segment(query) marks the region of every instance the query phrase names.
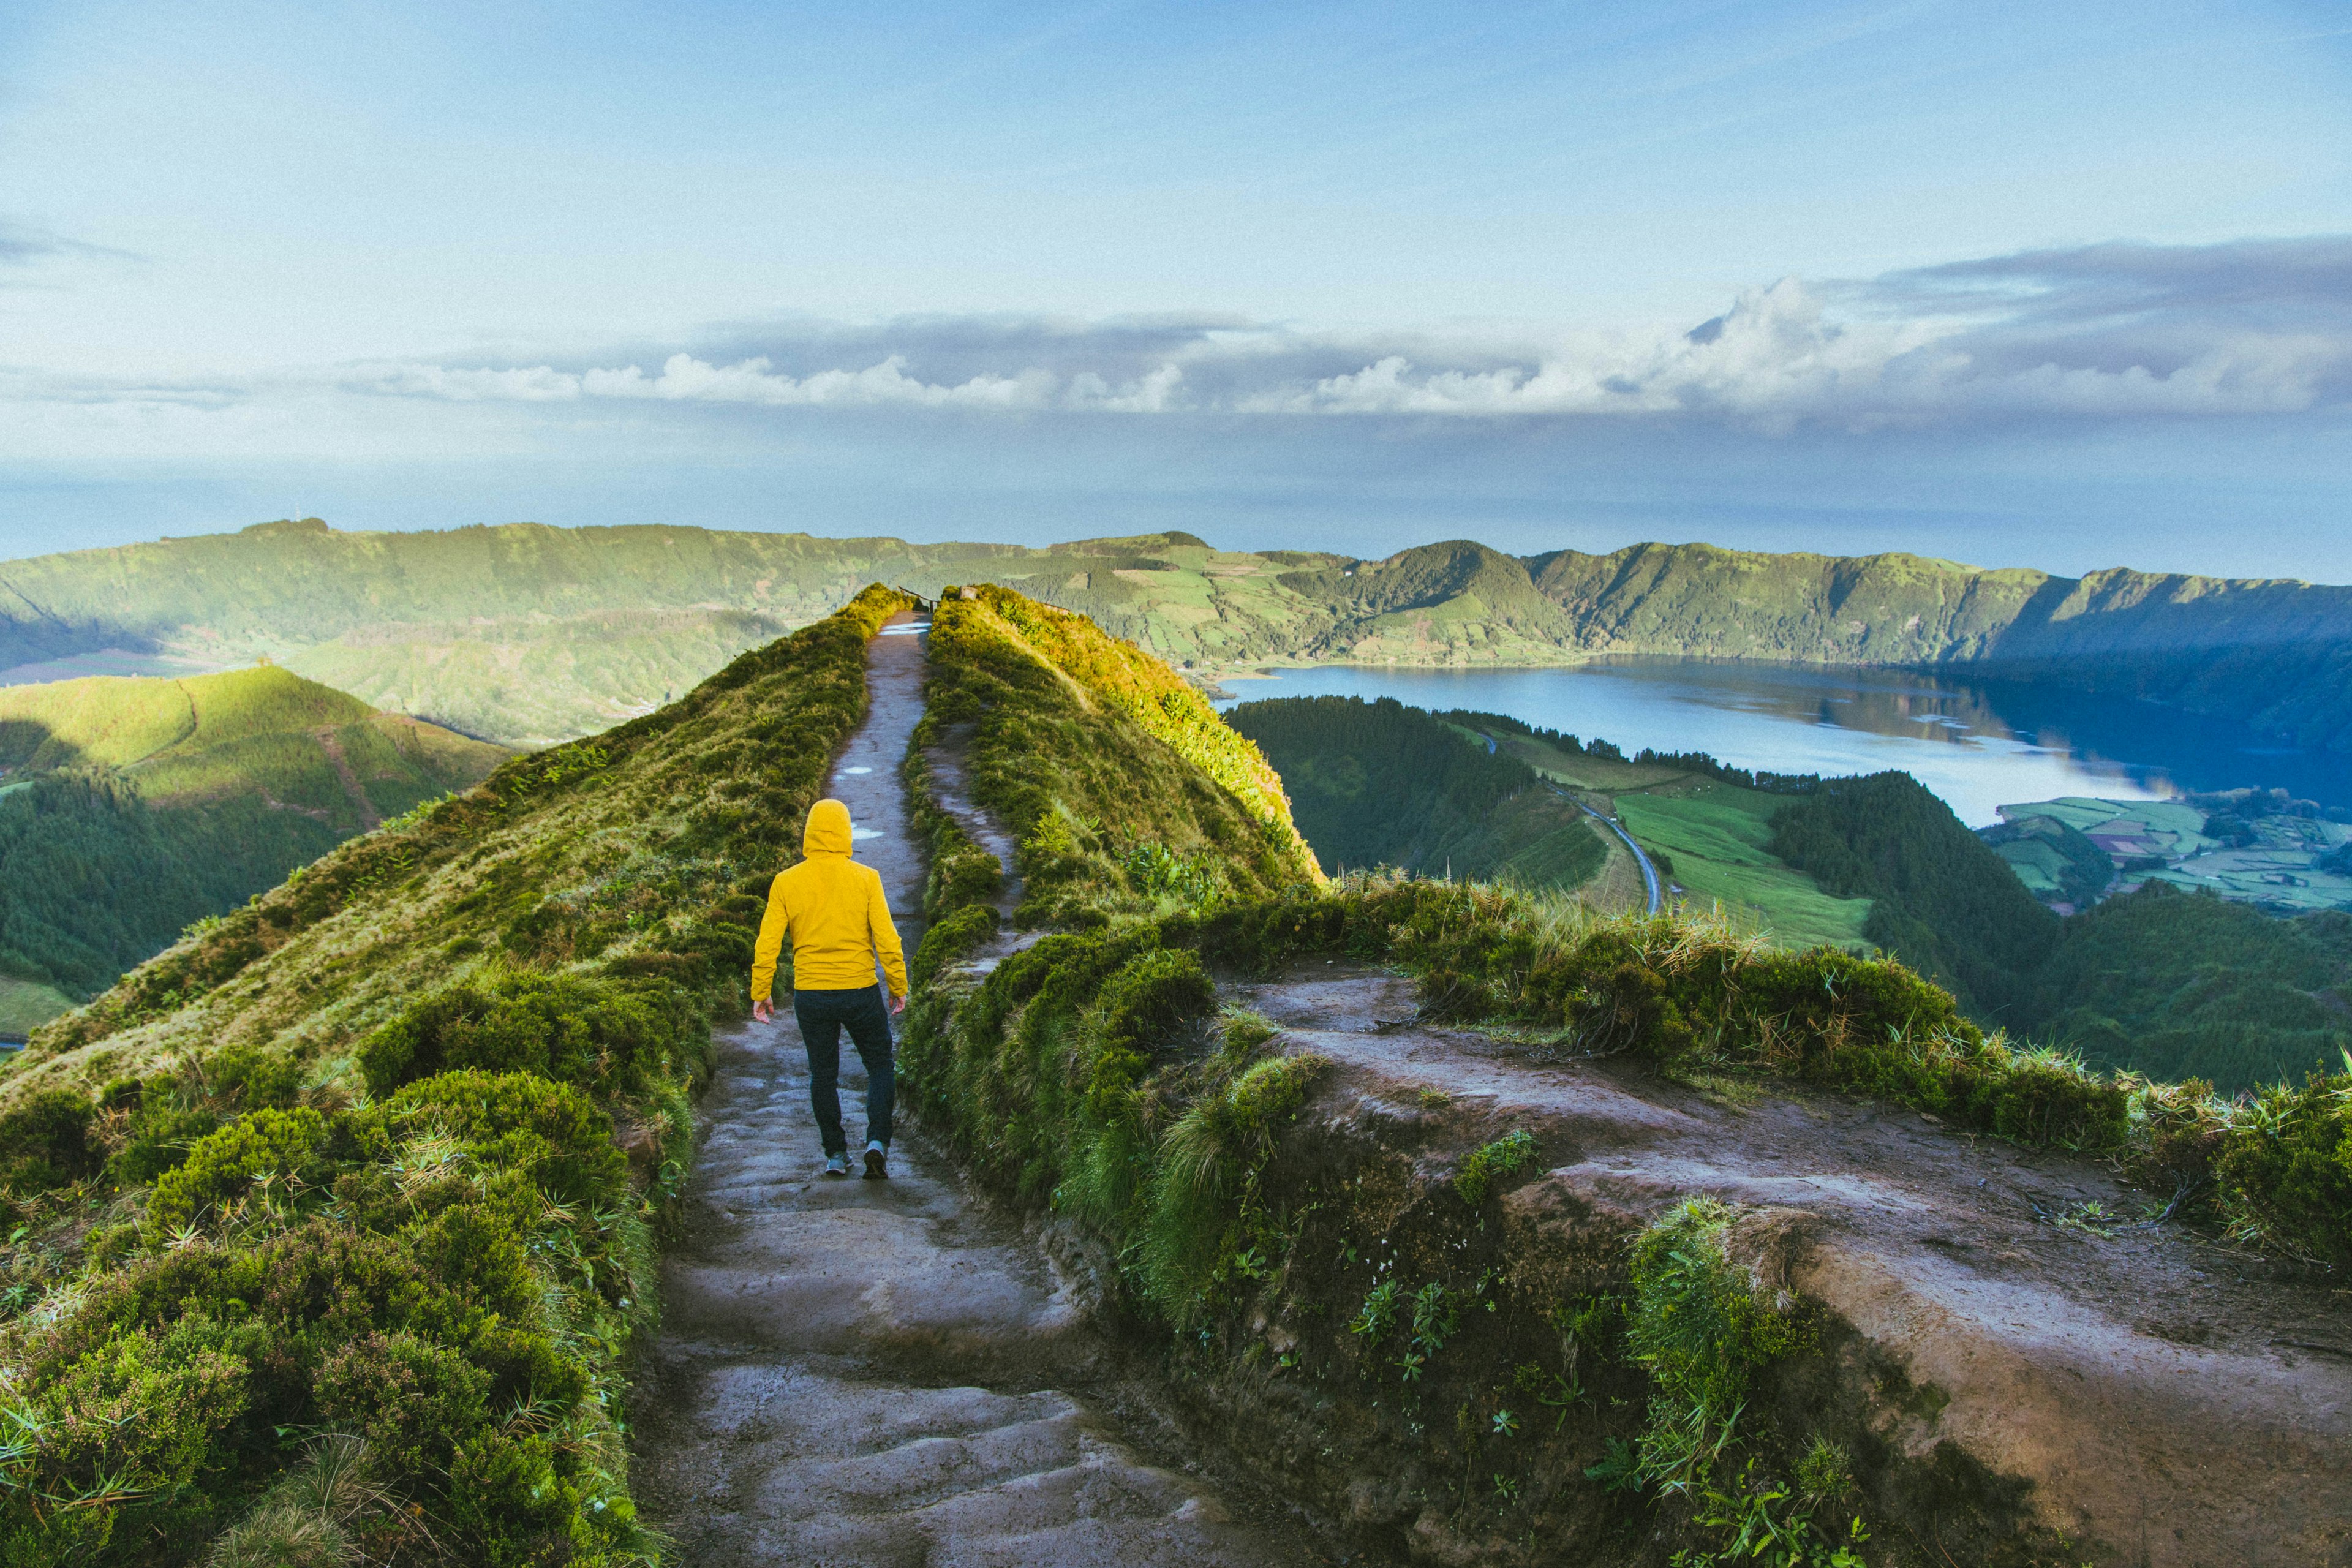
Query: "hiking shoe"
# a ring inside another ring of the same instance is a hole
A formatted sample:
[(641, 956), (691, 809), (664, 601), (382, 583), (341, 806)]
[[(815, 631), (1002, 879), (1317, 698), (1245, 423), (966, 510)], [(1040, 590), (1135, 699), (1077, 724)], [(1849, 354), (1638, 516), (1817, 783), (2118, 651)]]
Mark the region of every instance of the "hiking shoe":
[(889, 1177), (887, 1166), (887, 1152), (879, 1144), (870, 1144), (864, 1155), (864, 1180), (886, 1180)]
[(834, 1178), (842, 1178), (847, 1176), (849, 1168), (847, 1156), (845, 1152), (834, 1154), (828, 1157), (824, 1172), (824, 1176)]

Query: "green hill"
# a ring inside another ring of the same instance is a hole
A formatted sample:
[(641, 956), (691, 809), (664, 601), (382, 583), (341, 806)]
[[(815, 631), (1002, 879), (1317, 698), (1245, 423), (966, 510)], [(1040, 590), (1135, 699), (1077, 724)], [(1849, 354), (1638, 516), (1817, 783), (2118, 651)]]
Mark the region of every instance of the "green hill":
[(62, 1012), (168, 944), (192, 921), (222, 914), (348, 837), (427, 800), (479, 782), (507, 752), (407, 718), (378, 713), (358, 700), (278, 668), (262, 668), (182, 679), (102, 677), (0, 689), (0, 1026), (21, 1030)]
[[(2352, 1043), (2352, 916), (2331, 911), (2289, 919), (2162, 883), (2062, 921), (2017, 876), (2011, 836), (1970, 833), (1933, 794), (1903, 773), (1825, 781), (1752, 779), (1703, 757), (1625, 759), (1608, 744), (1543, 733), (1497, 715), (1425, 712), (1392, 702), (1328, 697), (1243, 703), (1228, 718), (1280, 771), (1301, 831), (1329, 871), (1381, 866), (1532, 887), (1577, 888), (1596, 874), (1605, 848), (1577, 815), (1557, 823), (1529, 813), (1531, 800), (1576, 812), (1546, 778), (1616, 815), (1697, 912), (1715, 906), (1780, 949), (1882, 949), (1951, 991), (1979, 1025), (2072, 1047), (2100, 1067), (2246, 1091), (2335, 1066)], [(2021, 840), (2027, 848), (2056, 842), (2047, 835)]]
[(569, 530), (523, 523), (422, 533), (343, 534), (315, 519), (258, 525), (240, 532), (0, 563), (0, 669), (97, 658), (225, 668), (264, 656), (376, 705), (519, 745), (548, 744), (649, 711), (743, 650), (825, 613), (861, 583), (881, 578), (931, 594), (948, 581), (992, 580), (1076, 613), (1172, 663), (1211, 672), (1269, 661), (1351, 660), (1435, 665), (1564, 663), (1602, 653), (1653, 653), (1830, 663), (1947, 665), (2227, 714), (2304, 746), (2352, 750), (2352, 589), (2112, 570), (2075, 579), (1895, 554), (1850, 558), (1651, 543), (1596, 555), (1563, 551), (1514, 558), (1465, 540), (1420, 546), (1376, 561), (1302, 552), (1223, 552), (1181, 531), (1078, 542), (1044, 549), (652, 526)]
[[(1811, 1084), (1908, 1106), (1947, 1130), (2105, 1159), (2196, 1222), (2297, 1256), (2352, 1260), (2347, 1076), (2231, 1105), (2189, 1088), (2116, 1079), (1986, 1033), (1943, 990), (1887, 958), (1748, 942), (1680, 919), (1604, 918), (1570, 900), (1466, 882), (1364, 873), (1263, 894), (1252, 841), (1202, 840), (1166, 806), (1215, 797), (1215, 784), (1182, 753), (1159, 758), (1151, 798), (1093, 785), (1105, 732), (1078, 718), (1097, 694), (1086, 674), (1041, 647), (1010, 647), (986, 621), (1023, 607), (997, 592), (983, 609), (951, 599), (934, 617), (931, 690), (971, 731), (974, 768), (1014, 763), (1034, 781), (1013, 858), (1024, 879), (1082, 877), (1102, 891), (1085, 917), (1019, 947), (997, 941), (993, 879), (934, 879), (901, 1063), (908, 1095), (979, 1179), (1055, 1229), (1104, 1294), (1105, 1316), (1151, 1346), (1188, 1421), (1231, 1433), (1278, 1493), (1337, 1520), (1380, 1485), (1402, 1499), (1379, 1543), (1454, 1542), (1454, 1561), (1498, 1561), (1562, 1539), (1570, 1501), (1616, 1508), (1606, 1541), (1573, 1547), (1576, 1561), (1748, 1562), (1762, 1539), (1786, 1562), (1863, 1561), (1840, 1543), (1941, 1531), (1969, 1502), (1885, 1484), (1843, 1490), (1827, 1530), (1757, 1478), (1798, 1473), (1807, 1453), (1846, 1462), (1820, 1434), (1852, 1394), (1837, 1379), (1858, 1337), (1810, 1317), (1762, 1352), (1736, 1337), (1789, 1308), (1796, 1284), (1685, 1243), (1673, 1215), (1764, 1226), (1754, 1210), (1670, 1204), (1677, 1182), (1726, 1180), (1704, 1129), (1665, 1162), (1645, 1162), (1641, 1138), (1661, 1120), (1654, 1071), (1749, 1108), (1784, 1085)], [(1507, 805), (1512, 773), (1453, 764), (1460, 736), (1434, 718), (1334, 702), (1265, 709), (1243, 720), (1278, 761), (1284, 716), (1319, 739), (1311, 779), (1286, 778), (1303, 824), (1409, 844), (1423, 821), (1375, 796), (1374, 778)], [(1891, 784), (1781, 795), (1775, 821), (1828, 794), (1811, 851), (1844, 853), (1907, 916), (1944, 884), (2005, 886), (2043, 923), (2055, 923), (1976, 837), (1906, 811)], [(1074, 869), (1059, 823), (1096, 816), (1123, 835), (1182, 842), (1208, 865), (1167, 898), (1140, 900), (1104, 857)], [(1567, 1126), (1536, 1132), (1485, 1058), (1556, 1055), (1613, 1067), (1543, 1086)], [(1795, 1396), (1707, 1410), (1681, 1391), (1740, 1357), (1787, 1357)], [(1578, 1223), (1608, 1212), (1629, 1228), (1664, 1207), (1669, 1216), (1628, 1249), (1589, 1241)], [(1417, 736), (1440, 752), (1377, 773), (1367, 746)], [(1334, 1060), (1339, 1039), (1403, 1027), (1423, 1031)], [(1581, 1184), (1548, 1198), (1525, 1184), (1570, 1161)], [(981, 853), (940, 814), (934, 838), (954, 858)], [(1879, 806), (1922, 850), (1885, 842), (1866, 808)], [(1410, 1090), (1399, 1062), (1441, 1061)], [(1855, 1448), (1885, 1476), (1895, 1450)], [(1943, 932), (1948, 952), (1974, 960), (1969, 938)], [(1585, 1276), (1559, 1253), (1591, 1247)], [(1283, 1007), (1284, 1026), (1237, 1004)], [(1692, 1509), (1680, 1488), (1727, 1500)]]

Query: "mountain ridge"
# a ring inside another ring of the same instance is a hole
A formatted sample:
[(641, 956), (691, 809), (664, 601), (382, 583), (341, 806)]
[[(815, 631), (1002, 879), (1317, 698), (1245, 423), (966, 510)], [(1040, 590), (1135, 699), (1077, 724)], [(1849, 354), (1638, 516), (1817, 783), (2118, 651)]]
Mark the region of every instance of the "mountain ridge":
[(950, 582), (1001, 581), (1203, 675), (1287, 661), (1452, 666), (1550, 666), (1629, 654), (1924, 668), (2046, 682), (2242, 718), (2261, 732), (2318, 750), (2352, 751), (2352, 586), (2108, 568), (2073, 578), (2023, 567), (1982, 568), (1901, 552), (1847, 557), (1649, 542), (1596, 553), (1564, 549), (1516, 557), (1469, 540), (1438, 541), (1373, 560), (1329, 552), (1223, 551), (1173, 531), (1028, 546), (719, 531), (666, 523), (572, 530), (527, 522), (411, 533), (345, 533), (315, 521), (0, 563), (0, 669), (106, 655), (216, 666), (267, 656), (372, 702), (513, 743), (549, 744), (648, 711), (743, 650), (819, 616), (867, 580), (897, 581), (928, 595)]

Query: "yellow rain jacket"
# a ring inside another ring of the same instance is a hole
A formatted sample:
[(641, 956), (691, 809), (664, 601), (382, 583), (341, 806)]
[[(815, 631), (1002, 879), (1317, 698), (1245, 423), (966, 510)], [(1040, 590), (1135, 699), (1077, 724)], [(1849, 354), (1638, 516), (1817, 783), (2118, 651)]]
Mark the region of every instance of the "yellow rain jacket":
[(900, 940), (888, 910), (880, 877), (872, 868), (852, 861), (851, 817), (845, 804), (831, 798), (817, 801), (809, 813), (803, 837), (804, 859), (774, 878), (757, 942), (751, 978), (751, 995), (754, 1001), (769, 1000), (783, 937), (789, 930), (793, 944), (793, 985), (800, 990), (849, 990), (875, 984), (877, 952), (892, 996), (907, 994), (908, 984)]

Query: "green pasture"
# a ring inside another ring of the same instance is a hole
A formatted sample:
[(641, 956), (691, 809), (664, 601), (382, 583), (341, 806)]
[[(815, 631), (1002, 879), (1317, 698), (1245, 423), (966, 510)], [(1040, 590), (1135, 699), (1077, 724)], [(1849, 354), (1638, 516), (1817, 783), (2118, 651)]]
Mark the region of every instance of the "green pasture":
[(1672, 857), (1673, 877), (1696, 908), (1719, 902), (1735, 917), (1752, 917), (1776, 946), (1795, 949), (1823, 945), (1852, 948), (1867, 945), (1863, 931), (1873, 903), (1869, 899), (1838, 899), (1822, 892), (1811, 878), (1784, 865), (1766, 851), (1772, 813), (1787, 804), (1785, 797), (1710, 783), (1684, 793), (1622, 793), (1614, 798), (1620, 819), (1640, 842)]

